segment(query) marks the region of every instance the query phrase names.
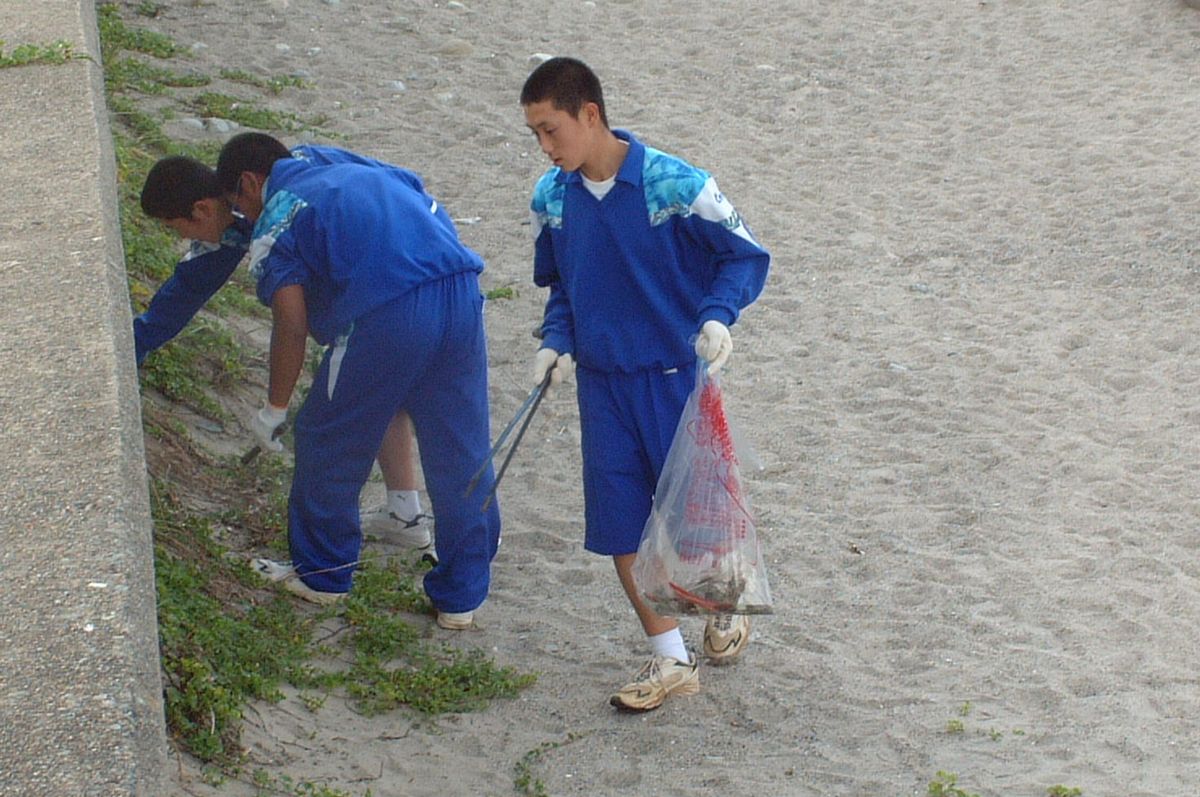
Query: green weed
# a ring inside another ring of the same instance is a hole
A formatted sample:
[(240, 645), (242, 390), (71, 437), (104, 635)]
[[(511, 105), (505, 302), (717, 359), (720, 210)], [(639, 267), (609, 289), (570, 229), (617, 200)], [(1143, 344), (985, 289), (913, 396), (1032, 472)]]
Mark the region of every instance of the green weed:
[[(936, 774), (935, 779), (929, 783), (927, 797), (979, 797), (979, 795), (965, 790), (957, 785), (957, 774), (939, 770)], [(1081, 797), (1083, 791), (1079, 788), (1056, 785), (1047, 789), (1047, 797)], [(962, 719), (955, 718), (947, 721), (946, 734), (963, 734), (966, 729)], [(989, 739), (994, 742), (1003, 741), (1004, 733), (996, 728), (990, 728), (985, 732)], [(968, 701), (960, 706), (958, 713), (960, 717), (966, 717), (973, 708)], [(1010, 732), (1016, 736), (1024, 736), (1026, 731), (1015, 729)], [(979, 729), (977, 733), (985, 733)]]
[[(157, 542), (155, 556), (160, 641), (168, 725), (176, 741), (202, 761), (233, 763), (240, 750), (239, 737), (243, 706), (249, 699), (280, 700), (282, 682), (300, 680), (307, 653), (308, 626), (297, 618), (290, 603), (281, 596), (271, 596), (261, 605), (244, 585), (252, 577), (245, 565), (233, 562), (221, 555), (208, 521), (185, 513), (164, 483), (157, 482), (151, 494)], [(188, 559), (178, 554), (178, 546), (195, 546), (209, 553), (200, 558), (193, 550)]]
[(97, 7), (98, 24), (101, 41), (101, 49), (104, 63), (108, 65), (119, 51), (124, 50), (142, 53), (164, 59), (176, 56), (182, 51), (171, 38), (162, 34), (141, 28), (127, 26), (121, 17), (119, 7), (112, 3), (105, 3)]
[(187, 406), (204, 416), (217, 421), (228, 420), (228, 415), (211, 394), (214, 389), (228, 389), (245, 378), (248, 355), (225, 327), (209, 319), (197, 318), (176, 338), (147, 357), (142, 368), (143, 383), (161, 393), (164, 397)]
[(109, 91), (119, 91), (134, 90), (151, 95), (162, 95), (169, 94), (171, 88), (189, 88), (209, 85), (212, 80), (208, 76), (196, 73), (181, 73), (131, 57), (121, 57), (106, 66), (106, 84)]
[(294, 114), (262, 108), (253, 102), (217, 92), (205, 92), (193, 99), (190, 106), (197, 115), (220, 118), (233, 121), (243, 126), (263, 130), (273, 130), (296, 132), (314, 127)]
[(507, 286), (494, 289), (485, 292), (485, 298), (489, 300), (502, 299), (514, 299), (518, 295), (516, 289), (511, 286)]
[(518, 794), (528, 797), (548, 797), (548, 793), (542, 780), (535, 775), (535, 768), (548, 752), (561, 748), (587, 736), (589, 734), (570, 732), (564, 740), (546, 742), (527, 752), (514, 766), (514, 787)]
[(73, 46), (68, 42), (60, 40), (47, 44), (24, 44), (18, 45), (8, 52), (4, 52), (5, 41), (0, 40), (0, 68), (5, 68), (32, 65), (58, 65), (63, 64), (77, 57), (73, 50)]
[(957, 774), (939, 770), (936, 774), (934, 780), (929, 783), (927, 793), (928, 797), (981, 797), (976, 793), (971, 793), (957, 786)]
[(370, 558), (359, 565), (353, 589), (347, 601), (345, 619), (351, 630), (343, 643), (353, 651), (354, 662), (341, 683), (363, 713), (376, 714), (404, 705), (425, 715), (474, 710), (497, 698), (510, 697), (534, 682), (535, 676), (518, 674), (510, 668), (499, 668), (479, 651), (465, 651), (425, 639), (404, 615), (429, 614), (432, 610), (418, 581), (426, 569), (422, 564), (405, 565), (395, 560), (384, 563)]
[(221, 78), (261, 89), (276, 95), (280, 94), (287, 87), (307, 88), (311, 85), (302, 78), (291, 76), (277, 76), (264, 78), (239, 69), (221, 69), (218, 74)]
[(215, 420), (223, 420), (224, 410), (209, 393), (202, 380), (198, 379), (192, 367), (196, 357), (193, 351), (172, 341), (149, 355), (143, 365), (141, 373), (143, 386), (156, 390), (169, 400), (187, 406), (203, 416)]
[(269, 323), (270, 317), (270, 310), (259, 302), (256, 296), (255, 285), (246, 268), (238, 268), (233, 274), (224, 288), (211, 299), (207, 307), (222, 316), (232, 314), (263, 319)]

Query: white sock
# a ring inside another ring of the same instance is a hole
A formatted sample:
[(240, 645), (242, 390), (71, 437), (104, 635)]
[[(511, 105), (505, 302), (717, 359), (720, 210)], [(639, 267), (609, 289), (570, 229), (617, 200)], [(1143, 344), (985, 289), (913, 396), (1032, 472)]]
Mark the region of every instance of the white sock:
[(683, 639), (680, 629), (677, 627), (666, 632), (648, 637), (655, 656), (664, 656), (672, 658), (684, 663), (690, 662), (690, 656)]
[(388, 490), (388, 511), (407, 522), (413, 520), (421, 511), (419, 493), (414, 490)]

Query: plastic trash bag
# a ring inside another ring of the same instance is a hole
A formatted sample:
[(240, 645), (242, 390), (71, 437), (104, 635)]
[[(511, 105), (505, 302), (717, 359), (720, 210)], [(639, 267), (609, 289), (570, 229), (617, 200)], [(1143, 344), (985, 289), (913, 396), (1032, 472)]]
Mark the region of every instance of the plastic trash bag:
[(749, 503), (743, 487), (736, 443), (725, 413), (718, 379), (707, 376), (705, 363), (698, 364), (696, 385), (684, 408), (656, 488), (651, 513), (645, 525), (632, 572), (639, 592), (655, 611), (672, 616), (684, 614), (765, 614), (773, 611), (765, 568)]

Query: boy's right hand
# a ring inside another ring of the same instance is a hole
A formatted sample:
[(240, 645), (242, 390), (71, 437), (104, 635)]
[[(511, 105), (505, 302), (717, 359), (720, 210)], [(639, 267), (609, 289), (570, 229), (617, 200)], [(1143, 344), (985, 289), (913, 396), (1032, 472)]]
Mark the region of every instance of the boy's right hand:
[(727, 326), (717, 320), (708, 320), (703, 325), (695, 343), (695, 350), (698, 356), (709, 363), (707, 370), (708, 376), (715, 376), (725, 364), (731, 354), (733, 345), (730, 331)]
[(533, 371), (533, 382), (535, 386), (541, 384), (545, 379), (547, 372), (550, 372), (550, 386), (557, 386), (565, 379), (569, 379), (574, 370), (574, 360), (570, 353), (561, 354), (552, 348), (541, 348), (536, 352)]
[(275, 453), (282, 451), (283, 447), (278, 438), (279, 430), (287, 418), (287, 409), (275, 407), (268, 403), (252, 415), (249, 425), (262, 450)]

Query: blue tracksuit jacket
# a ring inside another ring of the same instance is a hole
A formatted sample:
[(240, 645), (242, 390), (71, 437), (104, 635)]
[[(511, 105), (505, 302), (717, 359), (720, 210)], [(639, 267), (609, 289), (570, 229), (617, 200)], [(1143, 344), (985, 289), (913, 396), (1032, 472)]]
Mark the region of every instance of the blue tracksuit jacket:
[[(483, 270), (483, 259), (462, 244), (446, 211), (426, 192), (419, 177), (406, 169), (359, 157), (327, 163), (303, 157), (277, 160), (268, 179), (264, 209), (254, 228), (249, 267), (258, 281), (258, 297), (269, 307), (274, 292), (285, 285), (304, 285), (311, 333), (318, 342), (326, 345), (348, 330), (354, 319), (426, 282), (466, 271), (477, 273)], [(308, 147), (306, 152), (328, 158), (331, 148)]]
[(600, 202), (586, 190), (578, 173), (552, 168), (536, 184), (532, 204), (535, 255), (534, 278), (536, 285), (551, 288), (543, 325), (543, 344), (560, 352), (572, 352), (580, 366), (606, 372), (679, 367), (695, 360), (689, 339), (710, 318), (732, 326), (742, 309), (758, 297), (767, 276), (770, 257), (754, 238), (709, 174), (673, 156), (645, 146), (627, 131), (612, 131), (630, 145), (611, 192)]

